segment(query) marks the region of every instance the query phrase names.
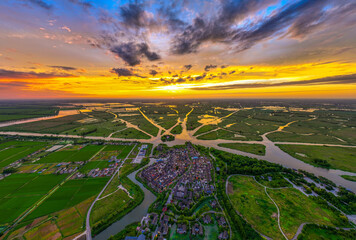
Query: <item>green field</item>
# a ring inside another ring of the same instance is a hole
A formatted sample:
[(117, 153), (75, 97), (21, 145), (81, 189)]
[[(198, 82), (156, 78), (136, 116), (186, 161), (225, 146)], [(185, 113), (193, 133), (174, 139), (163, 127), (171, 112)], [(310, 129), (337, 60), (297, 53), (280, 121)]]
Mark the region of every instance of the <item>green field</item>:
[(58, 113), (58, 107), (56, 107), (44, 104), (43, 105), (39, 104), (20, 104), (10, 103), (12, 104), (1, 103), (0, 106), (0, 122), (7, 121), (19, 120), (22, 119), (35, 118), (47, 116), (54, 115)]
[(319, 146), (292, 145), (278, 144), (278, 147), (292, 156), (305, 162), (315, 166), (330, 168), (339, 169), (346, 171), (352, 172), (356, 172), (356, 148), (339, 147)]
[(111, 163), (107, 161), (91, 161), (87, 163), (81, 168), (80, 168), (79, 172), (87, 174), (90, 170), (98, 168), (101, 169), (107, 168)]
[(10, 223), (14, 220), (28, 208), (40, 199), (47, 193), (55, 186), (61, 182), (68, 175), (49, 175), (27, 174), (14, 174), (0, 181), (0, 212), (3, 214), (0, 214), (0, 224)]
[(263, 188), (251, 177), (243, 176), (232, 176), (229, 181), (232, 185), (232, 190), (229, 186), (229, 194), (232, 204), (244, 217), (255, 229), (265, 235), (274, 239), (284, 239), (282, 235), (279, 230), (277, 220), (277, 210), (275, 206), (265, 193)]
[(183, 129), (180, 123), (179, 125), (178, 125), (171, 130), (171, 134), (181, 134)]
[(206, 125), (204, 126), (199, 129), (199, 130), (194, 133), (194, 136), (200, 135), (204, 133), (208, 132), (217, 128), (217, 125)]
[(112, 137), (117, 138), (134, 139), (150, 139), (150, 136), (149, 136), (141, 131), (134, 128), (128, 128), (126, 129), (125, 129), (112, 135)]
[(261, 144), (254, 144), (236, 143), (221, 143), (217, 145), (221, 147), (233, 149), (241, 151), (255, 154), (260, 155), (265, 155), (265, 146)]
[(288, 238), (292, 238), (296, 234), (297, 230), (302, 223), (313, 223), (323, 225), (331, 226), (344, 227), (340, 223), (339, 216), (329, 209), (325, 208), (306, 196), (298, 190), (293, 188), (285, 188), (283, 189), (268, 189), (268, 192), (272, 198), (277, 204), (280, 210), (281, 216), (280, 220), (282, 229)]
[(109, 179), (106, 176), (105, 178), (91, 178), (81, 179), (69, 180), (65, 183), (52, 195), (47, 199), (37, 208), (31, 214), (27, 216), (25, 220), (29, 220), (65, 209), (69, 208), (76, 205), (85, 200), (99, 193)]
[(43, 142), (18, 141), (9, 141), (11, 142), (7, 142), (0, 144), (0, 169), (10, 164), (27, 156), (32, 153), (37, 151), (47, 146), (47, 143)]
[(76, 149), (65, 149), (55, 152), (51, 153), (48, 155), (40, 159), (37, 163), (51, 163), (70, 162), (87, 161), (103, 147), (104, 146), (88, 145), (78, 150)]

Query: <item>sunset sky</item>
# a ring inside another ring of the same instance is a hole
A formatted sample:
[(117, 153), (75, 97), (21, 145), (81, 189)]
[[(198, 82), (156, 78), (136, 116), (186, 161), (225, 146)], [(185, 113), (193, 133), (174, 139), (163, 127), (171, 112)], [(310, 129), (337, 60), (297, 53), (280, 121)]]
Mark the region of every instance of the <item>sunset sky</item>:
[(0, 0), (0, 99), (45, 98), (268, 98), (356, 98), (356, 0), (239, 0), (173, 1), (65, 0)]

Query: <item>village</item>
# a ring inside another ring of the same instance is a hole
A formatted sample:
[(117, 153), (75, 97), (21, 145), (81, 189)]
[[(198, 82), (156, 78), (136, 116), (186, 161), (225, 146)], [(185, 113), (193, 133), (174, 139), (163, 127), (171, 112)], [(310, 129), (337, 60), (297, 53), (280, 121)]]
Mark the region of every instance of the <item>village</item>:
[(141, 239), (148, 239), (147, 236), (151, 236), (154, 239), (160, 240), (172, 238), (176, 239), (189, 237), (189, 239), (204, 239), (204, 236), (214, 227), (218, 232), (217, 239), (229, 239), (229, 225), (215, 196), (215, 188), (213, 178), (214, 170), (211, 162), (206, 156), (202, 156), (191, 144), (187, 144), (184, 148), (175, 148), (171, 149), (163, 155), (153, 164), (146, 168), (141, 172), (140, 177), (144, 182), (156, 192), (164, 196), (162, 211), (151, 212), (142, 218), (140, 226), (136, 229), (142, 233)]

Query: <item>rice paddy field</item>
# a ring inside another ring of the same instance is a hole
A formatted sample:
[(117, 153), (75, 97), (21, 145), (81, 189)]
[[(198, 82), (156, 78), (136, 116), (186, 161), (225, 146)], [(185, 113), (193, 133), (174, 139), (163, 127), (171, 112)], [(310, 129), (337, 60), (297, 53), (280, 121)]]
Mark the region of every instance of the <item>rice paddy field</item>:
[(44, 142), (28, 141), (9, 141), (0, 144), (0, 169), (1, 169), (16, 161), (26, 157), (26, 156), (46, 147), (48, 144)]
[(0, 181), (0, 212), (3, 214), (0, 214), (0, 224), (6, 224), (11, 222), (18, 217), (50, 191), (54, 187), (64, 180), (67, 175), (49, 175), (27, 174), (14, 174)]
[(40, 159), (37, 163), (53, 163), (68, 162), (72, 162), (87, 161), (103, 147), (101, 146), (89, 145), (83, 147), (79, 149), (71, 149), (65, 148), (61, 150), (51, 153), (44, 157)]

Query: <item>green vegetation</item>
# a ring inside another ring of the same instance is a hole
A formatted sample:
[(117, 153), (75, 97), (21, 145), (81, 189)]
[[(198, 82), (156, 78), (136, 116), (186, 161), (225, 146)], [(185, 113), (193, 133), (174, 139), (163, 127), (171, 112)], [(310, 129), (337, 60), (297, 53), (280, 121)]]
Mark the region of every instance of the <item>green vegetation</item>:
[(28, 123), (19, 124), (6, 127), (0, 128), (3, 131), (10, 131), (29, 132), (50, 133), (57, 134), (76, 128), (80, 126), (81, 125), (78, 121), (85, 118), (87, 116), (83, 114), (75, 114), (77, 115), (73, 115), (56, 118), (47, 120), (44, 120)]
[(199, 130), (194, 133), (194, 136), (200, 135), (207, 132), (211, 131), (217, 128), (217, 125), (204, 125), (206, 126), (202, 126)]
[(68, 162), (72, 162), (87, 161), (96, 153), (102, 148), (102, 146), (90, 145), (89, 145), (79, 149), (70, 149), (66, 148), (62, 150), (51, 153), (48, 155), (40, 159), (37, 163), (53, 163)]
[(321, 205), (309, 198), (303, 194), (299, 190), (292, 188), (286, 188), (282, 189), (269, 189), (267, 190), (271, 197), (277, 204), (280, 210), (281, 216), (280, 220), (282, 229), (288, 238), (292, 238), (295, 234), (297, 230), (302, 223), (313, 223), (321, 225), (334, 226), (340, 227), (344, 226), (343, 222), (335, 212)]
[(356, 239), (356, 231), (355, 229), (347, 230), (338, 229), (330, 227), (323, 226), (319, 226), (314, 224), (309, 224), (303, 227), (302, 233), (298, 236), (298, 240), (352, 240)]
[(265, 146), (261, 144), (254, 144), (236, 143), (220, 143), (222, 144), (218, 144), (218, 146), (228, 148), (251, 153), (258, 155), (265, 155)]
[(78, 171), (85, 174), (87, 174), (90, 170), (94, 169), (98, 169), (96, 168), (102, 169), (107, 168), (110, 164), (109, 162), (105, 161), (91, 161), (87, 163)]
[(344, 175), (342, 175), (340, 176), (347, 180), (356, 182), (356, 176)]
[(10, 103), (12, 104), (1, 103), (0, 106), (0, 122), (18, 120), (31, 118), (35, 118), (47, 116), (56, 115), (58, 112), (59, 108), (50, 105), (42, 104), (18, 104)]
[(110, 240), (124, 240), (126, 236), (136, 236), (137, 234), (137, 233), (136, 229), (139, 224), (139, 222), (135, 222), (126, 226), (123, 230), (118, 233), (114, 235), (107, 239)]
[(1, 143), (0, 146), (0, 170), (3, 168), (16, 161), (22, 159), (35, 152), (47, 146), (47, 143), (43, 142), (21, 141), (8, 141), (10, 142)]
[(108, 180), (106, 176), (105, 178), (90, 178), (70, 180), (66, 182), (37, 208), (33, 212), (27, 216), (25, 220), (29, 220), (65, 209), (69, 208), (76, 205), (85, 200), (99, 193)]
[(149, 136), (141, 131), (138, 130), (134, 128), (127, 128), (112, 135), (112, 137), (120, 138), (131, 139), (150, 139), (150, 136)]
[(0, 212), (2, 213), (0, 216), (0, 224), (5, 224), (11, 222), (21, 215), (25, 210), (34, 204), (50, 191), (53, 187), (60, 183), (68, 175), (48, 175), (26, 174), (14, 174), (0, 181)]
[(228, 189), (230, 197), (232, 204), (236, 209), (256, 230), (265, 235), (273, 239), (284, 239), (278, 227), (277, 216), (277, 209), (273, 203), (264, 192), (264, 188), (257, 183), (252, 177), (242, 176), (232, 176), (229, 181), (229, 185)]
[[(129, 116), (120, 116), (120, 118), (129, 122), (135, 125), (142, 130), (154, 136), (157, 136), (159, 129), (155, 126), (152, 124), (140, 114), (139, 115)], [(139, 113), (138, 111), (137, 113)]]
[(181, 134), (183, 129), (181, 124), (179, 124), (171, 130), (171, 134), (176, 134), (174, 135), (178, 134)]
[(292, 156), (305, 162), (315, 166), (327, 168), (333, 168), (351, 172), (356, 172), (356, 148), (337, 147), (321, 146), (292, 145), (285, 145), (279, 144), (278, 147)]
[(161, 137), (161, 141), (164, 142), (174, 141), (175, 139), (174, 135), (170, 135), (166, 134), (168, 135), (162, 135)]
[(222, 129), (217, 129), (219, 130), (208, 132), (210, 133), (203, 134), (198, 136), (197, 139), (206, 140), (215, 140), (219, 139), (232, 140), (245, 140), (245, 136), (240, 135), (236, 133)]
[[(134, 184), (127, 176), (127, 175), (136, 170), (146, 165), (150, 160), (146, 159), (139, 164), (135, 164), (127, 163), (124, 168), (120, 170), (119, 178), (115, 176), (113, 180), (105, 190), (100, 200), (95, 203), (90, 219), (94, 235), (100, 232), (111, 224), (124, 216), (132, 210), (142, 202), (144, 197), (144, 194), (140, 187)], [(119, 184), (128, 191), (130, 195), (123, 190), (118, 188)]]

